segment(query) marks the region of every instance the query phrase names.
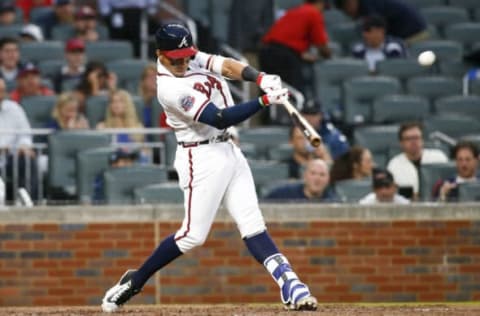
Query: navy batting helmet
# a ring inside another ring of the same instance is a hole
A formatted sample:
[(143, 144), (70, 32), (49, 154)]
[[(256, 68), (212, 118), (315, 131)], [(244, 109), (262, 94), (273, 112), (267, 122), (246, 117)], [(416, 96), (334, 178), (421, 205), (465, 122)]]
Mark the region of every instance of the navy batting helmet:
[(170, 23), (162, 26), (157, 30), (155, 34), (157, 49), (161, 50), (168, 58), (175, 59), (188, 57), (192, 56), (196, 54), (197, 50), (193, 45), (193, 41), (192, 36), (189, 30), (184, 26), (180, 24), (176, 24)]

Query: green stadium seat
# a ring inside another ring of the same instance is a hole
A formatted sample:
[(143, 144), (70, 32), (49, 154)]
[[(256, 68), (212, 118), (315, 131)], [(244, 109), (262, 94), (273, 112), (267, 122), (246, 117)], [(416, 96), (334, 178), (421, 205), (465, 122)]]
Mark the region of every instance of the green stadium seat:
[(44, 60), (39, 62), (38, 65), (38, 69), (39, 69), (42, 76), (48, 78), (53, 79), (56, 74), (60, 71), (65, 62), (62, 58), (58, 60)]
[(331, 9), (325, 10), (323, 11), (324, 19), (327, 29), (331, 26), (335, 24), (340, 23), (351, 22), (352, 20), (350, 17), (345, 14), (341, 10), (335, 9), (329, 8)]
[(167, 183), (154, 184), (134, 189), (134, 196), (136, 204), (160, 204), (171, 203), (182, 204), (184, 200), (184, 193), (180, 188), (178, 182), (165, 182)]
[(109, 97), (105, 95), (101, 95), (97, 96), (92, 96), (88, 97), (86, 101), (85, 112), (91, 128), (95, 128), (97, 124), (105, 118), (106, 109), (107, 109), (109, 101)]
[(269, 149), (268, 154), (268, 156), (270, 160), (281, 161), (285, 161), (292, 157), (293, 153), (293, 148), (291, 144), (289, 143), (283, 143)]
[(404, 121), (417, 120), (423, 120), (430, 115), (430, 106), (428, 100), (420, 96), (408, 95), (387, 95), (376, 100), (373, 104), (372, 111), (372, 121), (377, 124), (396, 123), (400, 123)]
[(417, 8), (424, 8), (438, 6), (443, 6), (447, 4), (447, 0), (406, 0), (404, 1), (410, 4)]
[(74, 26), (70, 24), (57, 24), (52, 28), (51, 32), (51, 36), (52, 40), (61, 41), (65, 42), (70, 39), (75, 37), (76, 34)]
[(480, 2), (477, 0), (448, 0), (449, 7), (450, 6), (464, 8), (470, 11), (473, 9), (480, 9)]
[(215, 5), (211, 5), (211, 17), (212, 25), (211, 29), (214, 37), (221, 42), (228, 42), (229, 19), (230, 9), (233, 0), (223, 0), (215, 2)]
[(10, 25), (6, 25), (0, 26), (0, 38), (7, 37), (17, 38), (19, 34), (23, 27), (23, 25), (21, 24), (14, 24)]
[(420, 199), (423, 201), (429, 201), (433, 198), (432, 191), (435, 184), (438, 180), (443, 179), (450, 177), (456, 173), (455, 163), (451, 162), (446, 163), (422, 164), (420, 168)]
[(52, 111), (55, 106), (57, 98), (56, 96), (32, 96), (22, 98), (21, 105), (25, 112), (32, 128), (45, 128), (47, 123), (52, 119)]
[(467, 116), (474, 117), (480, 119), (480, 96), (471, 95), (467, 96), (461, 95), (457, 95), (453, 96), (450, 96), (438, 99), (434, 104), (436, 113), (441, 114), (453, 113), (454, 114), (462, 114)]
[(420, 42), (414, 43), (410, 48), (410, 52), (412, 56), (416, 58), (421, 52), (429, 50), (433, 51), (435, 54), (438, 62), (446, 61), (450, 61), (461, 60), (463, 57), (463, 48), (462, 44), (456, 41), (448, 40), (427, 40)]
[(35, 24), (39, 24), (39, 19), (51, 12), (53, 12), (53, 7), (51, 6), (36, 6), (38, 7), (33, 7), (30, 11), (30, 21)]
[(98, 133), (94, 131), (61, 131), (49, 135), (48, 142), (49, 140), (48, 153), (49, 157), (48, 166), (48, 180), (50, 189), (61, 189), (71, 194), (76, 194), (76, 157), (78, 152), (88, 149), (109, 146), (111, 138), (107, 135)]
[(473, 43), (480, 41), (479, 40), (478, 34), (480, 34), (480, 23), (464, 22), (465, 23), (450, 24), (445, 30), (445, 35), (446, 39), (455, 41), (460, 42), (463, 46), (464, 51), (467, 52), (471, 51)]
[(258, 155), (263, 158), (267, 158), (269, 148), (278, 144), (283, 143), (289, 140), (289, 128), (282, 126), (271, 126), (267, 127), (261, 127), (245, 129), (241, 129), (239, 132), (240, 143), (244, 142), (253, 144), (256, 146)]
[(134, 190), (142, 186), (162, 183), (167, 181), (167, 169), (165, 168), (153, 165), (139, 165), (128, 167), (110, 169), (104, 172), (104, 190), (105, 202), (108, 204), (132, 204), (134, 201)]
[(461, 140), (464, 140), (472, 142), (479, 148), (480, 148), (480, 133), (476, 134), (474, 134), (463, 136), (461, 138)]
[(111, 62), (115, 60), (124, 59), (133, 59), (133, 48), (131, 42), (127, 41), (115, 40), (104, 40), (106, 41), (88, 42), (86, 45), (86, 53), (88, 60), (92, 61)]
[(278, 189), (287, 185), (291, 185), (302, 184), (304, 183), (303, 179), (297, 180), (299, 179), (285, 179), (281, 180), (275, 180), (271, 182), (268, 182), (261, 187), (260, 189), (259, 196), (261, 199), (265, 199), (270, 193)]
[(433, 105), (436, 100), (441, 97), (452, 95), (457, 95), (462, 93), (462, 82), (459, 80), (454, 78), (442, 76), (423, 76), (412, 78), (407, 81), (407, 93), (422, 96), (428, 99), (430, 103), (432, 112), (433, 110)]
[(316, 86), (316, 90), (319, 96), (325, 111), (336, 111), (342, 102), (341, 97), (341, 90), (343, 81), (353, 77), (359, 76), (368, 75), (369, 71), (366, 62), (363, 60), (348, 58), (343, 58), (339, 59), (334, 59), (321, 62), (314, 65), (315, 76), (317, 80)]
[(173, 166), (176, 154), (177, 146), (178, 146), (176, 137), (174, 132), (173, 131), (164, 135), (163, 139), (164, 139), (165, 146), (166, 160), (166, 165), (171, 167), (172, 166)]
[(209, 1), (187, 0), (185, 0), (183, 6), (184, 4), (184, 9), (186, 14), (195, 20), (204, 25), (209, 26), (210, 24), (210, 18), (209, 5), (210, 5)]
[(355, 203), (368, 194), (372, 191), (372, 182), (369, 178), (364, 180), (347, 180), (337, 181), (335, 184), (335, 190), (342, 202), (351, 203)]
[(250, 167), (254, 180), (257, 189), (257, 193), (260, 193), (262, 187), (267, 184), (273, 181), (278, 181), (288, 179), (288, 167), (286, 163), (283, 163), (271, 161), (266, 161), (250, 160), (249, 163)]
[(439, 63), (439, 74), (448, 77), (452, 77), (457, 78), (461, 80), (466, 73), (472, 68), (472, 65), (471, 65), (467, 63), (462, 60), (450, 61), (446, 60), (448, 61), (443, 61)]
[(444, 113), (429, 117), (427, 121), (425, 121), (424, 125), (426, 133), (427, 134), (437, 131), (441, 132), (451, 137), (456, 138), (460, 138), (465, 135), (474, 134), (480, 133), (480, 119), (477, 117), (468, 116), (464, 115), (448, 113)]
[(138, 59), (122, 59), (120, 60), (116, 60), (107, 63), (107, 68), (116, 74), (118, 79), (117, 86), (128, 91), (133, 94), (137, 94), (139, 91), (139, 83), (141, 79), (142, 72), (147, 64), (147, 61)]
[(243, 142), (240, 143), (240, 148), (242, 152), (247, 159), (259, 159), (261, 158), (258, 153), (257, 146), (256, 148), (255, 144)]
[(344, 22), (338, 23), (328, 26), (328, 32), (332, 40), (339, 43), (341, 45), (344, 52), (350, 52), (352, 44), (361, 41), (361, 35), (358, 26), (355, 22), (351, 21), (349, 22)]
[(372, 122), (372, 103), (378, 98), (386, 95), (399, 93), (401, 90), (401, 84), (396, 78), (384, 76), (377, 76), (373, 77), (369, 76), (363, 76), (350, 79), (345, 82), (343, 87), (344, 95), (344, 121), (351, 124), (359, 124)]
[(299, 5), (303, 3), (303, 1), (301, 0), (276, 0), (275, 2), (275, 6), (280, 9), (284, 9), (286, 10)]
[(92, 200), (94, 192), (94, 183), (97, 176), (100, 175), (109, 168), (109, 157), (115, 150), (111, 147), (102, 147), (100, 148), (87, 149), (78, 152), (76, 158), (76, 176), (77, 196), (79, 203), (90, 203)]
[(460, 184), (458, 188), (458, 192), (459, 202), (467, 202), (480, 201), (480, 182), (475, 182), (477, 183), (464, 183)]
[(439, 30), (441, 35), (444, 35), (444, 30), (449, 24), (465, 22), (469, 22), (469, 16), (465, 8), (445, 6), (436, 6), (432, 7), (428, 7), (420, 9), (421, 14), (424, 16), (428, 24), (432, 24), (436, 26)]
[(394, 59), (388, 59), (380, 61), (376, 64), (376, 70), (379, 75), (389, 76), (394, 77), (400, 80), (404, 86), (408, 79), (416, 76), (427, 75), (430, 70), (428, 67), (424, 67), (419, 64), (416, 59), (409, 59), (398, 58)]
[(58, 41), (45, 41), (41, 42), (22, 42), (19, 46), (21, 55), (23, 59), (36, 63), (45, 60), (63, 60), (64, 56), (64, 46), (62, 42)]
[(374, 161), (380, 166), (384, 166), (388, 160), (391, 146), (398, 143), (398, 139), (397, 135), (399, 126), (394, 124), (387, 125), (375, 125), (359, 127), (354, 128), (353, 139), (354, 144), (367, 148), (371, 151)]

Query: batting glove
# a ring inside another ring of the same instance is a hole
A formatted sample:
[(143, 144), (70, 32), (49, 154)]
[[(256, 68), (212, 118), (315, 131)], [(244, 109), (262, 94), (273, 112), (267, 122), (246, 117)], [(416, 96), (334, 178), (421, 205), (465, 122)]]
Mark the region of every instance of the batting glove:
[(280, 104), (288, 100), (289, 95), (288, 90), (289, 89), (283, 88), (279, 89), (269, 91), (265, 94), (259, 98), (259, 102), (260, 102), (262, 106), (267, 106), (271, 104)]
[(268, 74), (261, 72), (257, 78), (257, 84), (264, 92), (268, 92), (273, 90), (277, 90), (282, 88), (282, 81), (280, 77), (281, 76)]

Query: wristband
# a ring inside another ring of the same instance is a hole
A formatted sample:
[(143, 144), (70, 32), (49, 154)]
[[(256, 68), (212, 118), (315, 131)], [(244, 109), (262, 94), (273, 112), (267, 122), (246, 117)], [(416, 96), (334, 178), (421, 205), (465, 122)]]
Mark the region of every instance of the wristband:
[(248, 65), (242, 70), (241, 75), (242, 79), (246, 81), (257, 82), (258, 84), (258, 79), (261, 73), (251, 66)]
[(263, 95), (258, 98), (258, 101), (262, 107), (265, 107), (269, 105), (269, 101), (267, 95)]

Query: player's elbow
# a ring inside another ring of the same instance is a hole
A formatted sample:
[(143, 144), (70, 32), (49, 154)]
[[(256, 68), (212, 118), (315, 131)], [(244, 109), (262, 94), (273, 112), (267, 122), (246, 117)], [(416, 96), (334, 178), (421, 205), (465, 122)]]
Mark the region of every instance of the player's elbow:
[(223, 111), (219, 109), (212, 103), (211, 103), (206, 106), (206, 107), (201, 114), (198, 120), (203, 123), (209, 125), (218, 129), (224, 129), (230, 126), (224, 119), (223, 115)]

